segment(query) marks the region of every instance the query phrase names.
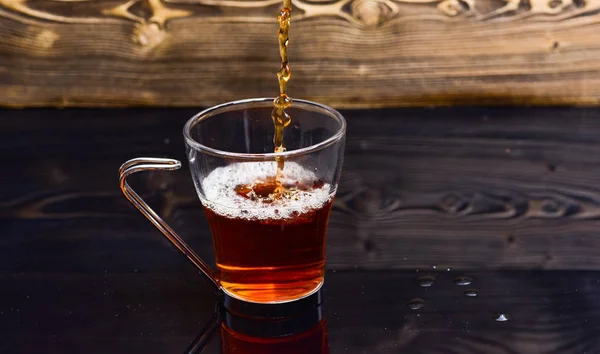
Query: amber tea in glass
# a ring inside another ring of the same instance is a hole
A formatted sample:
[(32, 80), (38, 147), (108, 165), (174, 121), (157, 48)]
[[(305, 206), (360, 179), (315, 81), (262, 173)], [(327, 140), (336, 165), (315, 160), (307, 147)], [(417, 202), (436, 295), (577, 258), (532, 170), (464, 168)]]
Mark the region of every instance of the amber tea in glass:
[[(283, 132), (284, 151), (274, 152), (274, 127), (271, 115), (274, 99), (262, 98), (227, 103), (206, 110), (191, 118), (184, 127), (184, 135), (192, 178), (210, 226), (216, 261), (215, 272), (127, 185), (126, 178), (133, 173), (146, 170), (172, 170), (181, 167), (178, 161), (169, 159), (141, 158), (128, 161), (121, 168), (121, 187), (125, 195), (159, 230), (226, 294), (241, 300), (260, 303), (278, 303), (297, 300), (314, 293), (321, 287), (324, 278), (326, 229), (342, 166), (346, 123), (341, 114), (329, 107), (309, 101), (297, 100), (286, 110), (294, 120)], [(284, 165), (278, 175), (277, 165)]]

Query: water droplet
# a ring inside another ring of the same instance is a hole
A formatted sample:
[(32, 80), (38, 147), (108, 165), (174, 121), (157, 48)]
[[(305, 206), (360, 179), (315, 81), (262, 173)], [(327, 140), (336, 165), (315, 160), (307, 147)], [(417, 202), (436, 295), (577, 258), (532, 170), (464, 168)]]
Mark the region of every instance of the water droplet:
[(424, 300), (423, 300), (419, 298), (416, 298), (411, 300), (407, 303), (407, 307), (412, 310), (418, 310), (424, 307)]
[(434, 284), (435, 278), (436, 277), (430, 276), (423, 276), (418, 278), (419, 284), (422, 287), (427, 288), (425, 287), (430, 287)]
[(468, 297), (477, 297), (478, 295), (478, 291), (475, 289), (468, 289), (463, 293)]
[(472, 283), (472, 279), (468, 277), (463, 276), (459, 276), (454, 279), (454, 284), (458, 286), (466, 286), (471, 284)]
[(511, 316), (507, 314), (497, 314), (495, 317), (495, 321), (500, 322), (504, 322), (510, 320)]

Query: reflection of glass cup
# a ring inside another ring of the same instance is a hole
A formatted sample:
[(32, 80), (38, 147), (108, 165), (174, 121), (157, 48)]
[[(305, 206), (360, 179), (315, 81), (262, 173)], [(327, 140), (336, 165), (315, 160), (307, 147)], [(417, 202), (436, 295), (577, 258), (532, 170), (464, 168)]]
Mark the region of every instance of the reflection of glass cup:
[(265, 320), (239, 317), (226, 313), (225, 317), (220, 326), (222, 354), (325, 354), (329, 353), (327, 338), (327, 327), (325, 318), (321, 314), (321, 307), (293, 318)]
[[(296, 300), (312, 294), (321, 287), (324, 275), (325, 255), (325, 232), (342, 165), (345, 134), (345, 120), (337, 111), (313, 102), (297, 100), (289, 110), (293, 124), (284, 131), (285, 152), (274, 153), (273, 138), (274, 129), (270, 114), (272, 107), (272, 99), (252, 99), (223, 104), (201, 112), (186, 123), (184, 133), (193, 180), (211, 228), (217, 267), (216, 275), (190, 248), (126, 183), (126, 178), (133, 173), (145, 170), (174, 170), (181, 166), (179, 161), (168, 159), (144, 158), (130, 160), (121, 167), (120, 174), (121, 189), (127, 198), (181, 251), (225, 293), (241, 300), (262, 303), (277, 303)], [(284, 159), (285, 164), (279, 185), (274, 180), (278, 159)], [(273, 198), (273, 193), (281, 184), (286, 191)]]
[(214, 334), (218, 328), (220, 332), (220, 354), (329, 354), (329, 348), (327, 338), (327, 324), (323, 315), (322, 300), (322, 294), (320, 290), (297, 301), (273, 304), (254, 303), (241, 300), (228, 296), (224, 296), (224, 301), (219, 303), (211, 319), (185, 351), (186, 354), (195, 354), (204, 353), (207, 348), (215, 349), (216, 342)]

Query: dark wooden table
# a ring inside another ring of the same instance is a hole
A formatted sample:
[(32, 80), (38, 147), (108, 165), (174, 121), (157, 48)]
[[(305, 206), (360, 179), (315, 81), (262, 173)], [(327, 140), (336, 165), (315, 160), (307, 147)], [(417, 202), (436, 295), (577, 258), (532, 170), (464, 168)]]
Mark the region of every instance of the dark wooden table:
[[(600, 109), (460, 108), (345, 111), (349, 126), (345, 167), (328, 234), (328, 263), (323, 308), (331, 353), (600, 353), (600, 187)], [(0, 353), (183, 353), (212, 318), (218, 297), (210, 286), (119, 193), (116, 170), (123, 161), (136, 156), (166, 156), (185, 159), (180, 128), (196, 109), (64, 110), (0, 110)], [(202, 256), (212, 261), (210, 234), (186, 168), (178, 172), (141, 174), (131, 183)], [(204, 352), (219, 353), (220, 335), (214, 334)], [(471, 285), (457, 285), (456, 277), (471, 277)], [(424, 306), (417, 309), (415, 299), (422, 299)]]

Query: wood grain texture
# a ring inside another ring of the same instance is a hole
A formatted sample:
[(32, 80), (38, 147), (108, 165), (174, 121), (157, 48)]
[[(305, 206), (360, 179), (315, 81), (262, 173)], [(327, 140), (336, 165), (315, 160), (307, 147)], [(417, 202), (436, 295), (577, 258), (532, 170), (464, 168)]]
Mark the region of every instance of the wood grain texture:
[[(329, 226), (327, 258), (329, 269), (359, 269), (378, 270), (411, 269), (560, 269), (579, 270), (600, 269), (596, 250), (600, 245), (598, 234), (600, 218), (600, 167), (596, 158), (600, 153), (600, 111), (593, 109), (463, 109), (404, 109), (343, 112), (348, 120), (348, 135), (344, 170)], [(108, 271), (193, 271), (160, 234), (123, 198), (118, 189), (117, 169), (124, 160), (139, 156), (166, 156), (185, 160), (181, 129), (184, 121), (196, 111), (191, 109), (63, 110), (3, 110), (0, 137), (0, 166), (10, 166), (9, 173), (0, 174), (0, 242), (0, 271), (25, 272), (40, 268), (55, 272), (66, 271), (69, 261), (79, 263), (81, 272)], [(202, 256), (213, 262), (210, 233), (186, 168), (179, 171), (139, 174), (131, 183)]]
[[(444, 104), (577, 104), (596, 105), (600, 103), (600, 0), (352, 0), (316, 1), (296, 0), (292, 23), (290, 51), (293, 74), (289, 91), (292, 97), (310, 99), (340, 107), (369, 107)], [(240, 0), (224, 1), (202, 0), (92, 0), (71, 1), (49, 0), (0, 0), (0, 106), (126, 106), (130, 105), (181, 106), (210, 105), (233, 99), (262, 96), (274, 96), (277, 92), (276, 71), (278, 67), (276, 14), (280, 5), (278, 0)]]

